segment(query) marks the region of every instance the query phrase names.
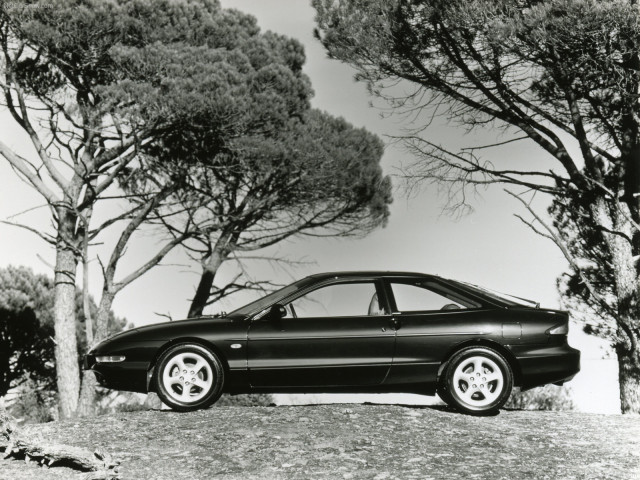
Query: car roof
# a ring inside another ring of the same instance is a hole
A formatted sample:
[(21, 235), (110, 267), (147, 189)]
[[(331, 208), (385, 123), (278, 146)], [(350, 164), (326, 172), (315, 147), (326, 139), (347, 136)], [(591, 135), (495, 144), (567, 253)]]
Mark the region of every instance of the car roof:
[(319, 273), (311, 275), (307, 278), (328, 278), (337, 277), (341, 278), (369, 276), (380, 277), (410, 277), (433, 278), (442, 278), (436, 275), (413, 272), (391, 271), (339, 271), (335, 272), (331, 272)]

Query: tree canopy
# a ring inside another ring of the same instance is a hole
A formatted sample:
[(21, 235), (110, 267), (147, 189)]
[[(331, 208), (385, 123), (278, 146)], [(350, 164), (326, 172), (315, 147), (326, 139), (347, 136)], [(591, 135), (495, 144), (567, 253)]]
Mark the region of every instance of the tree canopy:
[(139, 193), (153, 188), (160, 177), (162, 183), (172, 182), (174, 178), (185, 179), (190, 185), (173, 193), (157, 214), (157, 222), (173, 235), (179, 235), (188, 221), (194, 225), (192, 236), (184, 243), (191, 255), (202, 265), (203, 271), (188, 316), (201, 315), (205, 306), (247, 284), (233, 283), (221, 288), (213, 286), (217, 270), (226, 259), (275, 244), (291, 236), (304, 234), (333, 236), (364, 235), (386, 221), (391, 195), (389, 178), (383, 176), (379, 163), (383, 152), (383, 145), (377, 137), (363, 129), (356, 129), (345, 121), (316, 110), (310, 110), (290, 119), (280, 131), (243, 136), (230, 142), (223, 151), (217, 151), (205, 132), (193, 130), (189, 147), (183, 149), (181, 140), (169, 135), (157, 148), (150, 148), (151, 155), (147, 160), (148, 167), (130, 178), (129, 190)]

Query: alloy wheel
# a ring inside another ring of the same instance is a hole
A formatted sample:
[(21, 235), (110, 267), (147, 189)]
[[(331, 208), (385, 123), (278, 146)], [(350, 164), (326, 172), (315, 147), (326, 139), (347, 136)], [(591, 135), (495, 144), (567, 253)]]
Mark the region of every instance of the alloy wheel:
[(169, 359), (163, 370), (162, 381), (166, 392), (176, 401), (186, 404), (198, 402), (209, 393), (214, 384), (214, 376), (213, 371), (209, 363), (201, 354), (194, 352), (179, 353)]
[(489, 406), (499, 398), (503, 391), (505, 382), (503, 373), (497, 363), (491, 359), (483, 356), (471, 356), (460, 362), (455, 369), (453, 375), (453, 393), (463, 402), (474, 408), (480, 408)]

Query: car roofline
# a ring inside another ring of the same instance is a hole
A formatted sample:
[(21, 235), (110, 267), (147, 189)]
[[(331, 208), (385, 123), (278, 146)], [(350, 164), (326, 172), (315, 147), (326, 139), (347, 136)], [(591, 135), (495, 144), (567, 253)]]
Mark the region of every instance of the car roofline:
[(372, 270), (370, 271), (365, 270), (361, 271), (341, 271), (317, 273), (308, 276), (307, 278), (331, 278), (336, 277), (340, 278), (357, 277), (369, 276), (376, 277), (410, 277), (433, 278), (444, 278), (437, 275), (417, 272), (393, 271), (382, 271)]

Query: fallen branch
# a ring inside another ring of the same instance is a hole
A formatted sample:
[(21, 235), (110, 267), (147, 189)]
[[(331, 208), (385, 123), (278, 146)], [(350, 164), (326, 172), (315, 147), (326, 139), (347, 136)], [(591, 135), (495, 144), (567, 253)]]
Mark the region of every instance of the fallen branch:
[(117, 480), (119, 462), (115, 462), (108, 454), (97, 451), (92, 453), (85, 449), (81, 448), (47, 442), (39, 438), (30, 438), (19, 433), (4, 409), (0, 408), (0, 452), (4, 453), (3, 458), (23, 459), (26, 463), (35, 462), (46, 468), (56, 466), (65, 467), (84, 472), (91, 472), (84, 478), (88, 480)]

